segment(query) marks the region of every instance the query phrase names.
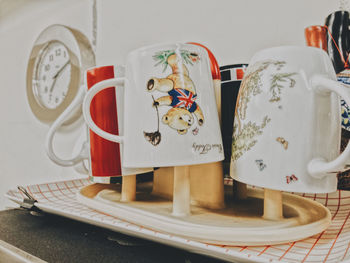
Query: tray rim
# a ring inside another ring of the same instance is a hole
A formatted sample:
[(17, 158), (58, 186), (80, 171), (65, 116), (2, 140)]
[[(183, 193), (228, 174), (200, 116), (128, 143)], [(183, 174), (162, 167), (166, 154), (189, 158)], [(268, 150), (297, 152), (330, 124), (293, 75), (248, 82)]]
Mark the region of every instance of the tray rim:
[[(93, 187), (94, 183), (80, 189), (76, 195), (79, 202), (98, 211), (115, 216), (119, 215), (121, 219), (132, 222), (134, 224), (171, 235), (177, 235), (186, 239), (196, 235), (198, 237), (191, 239), (199, 242), (217, 245), (240, 246), (261, 246), (282, 244), (301, 240), (320, 233), (329, 227), (331, 220), (331, 214), (328, 208), (318, 202), (300, 196), (287, 193), (283, 193), (284, 199), (298, 202), (305, 202), (311, 206), (316, 207), (325, 213), (321, 219), (307, 224), (282, 228), (265, 227), (252, 229), (248, 227), (242, 228), (240, 227), (236, 228), (217, 226), (207, 226), (186, 222), (172, 217), (164, 216), (127, 205), (119, 202), (115, 203), (109, 200), (99, 200), (99, 193), (93, 199), (85, 196), (80, 192), (89, 187)], [(249, 189), (255, 196), (259, 196), (263, 195), (263, 191), (259, 188)], [(212, 237), (217, 234), (223, 239), (215, 240), (205, 239), (208, 235)], [(169, 223), (176, 229), (169, 231)], [(287, 240), (284, 238), (291, 235), (291, 233), (295, 236)], [(186, 235), (176, 234), (182, 232), (191, 234)], [(234, 241), (230, 241), (232, 236), (235, 236)], [(226, 237), (225, 240), (222, 236)]]
[[(222, 247), (184, 239), (179, 237), (174, 237), (170, 240), (169, 236), (154, 233), (146, 229), (139, 229), (139, 227), (126, 221), (122, 221), (113, 216), (113, 222), (109, 218), (102, 220), (98, 217), (102, 215), (85, 207), (82, 214), (63, 209), (53, 203), (46, 206), (44, 202), (36, 203), (37, 207), (46, 212), (69, 218), (118, 232), (164, 244), (197, 253), (232, 262), (289, 262), (287, 257), (280, 260), (276, 255), (269, 256), (266, 252), (262, 255), (253, 250), (245, 250), (246, 247)], [(68, 178), (65, 180), (60, 180), (37, 183), (25, 185), (26, 189), (36, 189), (39, 187), (44, 187), (48, 184), (55, 184), (61, 186), (69, 193), (69, 189), (77, 190), (79, 185), (83, 186), (91, 184), (87, 178)], [(332, 200), (337, 199), (338, 207), (340, 202), (344, 203), (348, 205), (350, 196), (350, 191), (344, 190), (339, 190), (332, 193)], [(4, 195), (9, 199), (19, 204), (23, 201), (17, 189), (12, 188)], [(305, 197), (316, 200), (321, 203), (325, 203), (321, 200), (328, 198), (322, 195), (320, 196), (306, 194)], [(349, 262), (350, 256), (347, 252), (339, 258), (340, 262)], [(224, 178), (224, 184), (232, 186), (232, 179)], [(69, 205), (77, 203), (73, 198), (67, 204)], [(268, 247), (258, 247), (260, 252)], [(339, 220), (345, 220), (341, 215)], [(69, 188), (64, 188), (64, 185), (69, 186)], [(331, 210), (333, 215), (335, 209)], [(292, 255), (288, 258), (294, 258)], [(243, 249), (246, 252), (241, 252)], [(321, 256), (322, 260), (325, 258)], [(337, 214), (336, 220), (339, 214)], [(304, 253), (304, 251), (299, 252)]]

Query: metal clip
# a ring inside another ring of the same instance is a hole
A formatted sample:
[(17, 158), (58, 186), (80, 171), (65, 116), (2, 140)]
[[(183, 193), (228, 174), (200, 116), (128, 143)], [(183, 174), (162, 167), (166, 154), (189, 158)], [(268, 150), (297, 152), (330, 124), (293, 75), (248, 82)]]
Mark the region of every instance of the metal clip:
[(31, 210), (34, 208), (36, 208), (34, 205), (35, 201), (36, 203), (37, 201), (34, 197), (30, 195), (24, 187), (20, 186), (19, 186), (16, 188), (26, 196), (20, 204), (21, 207), (26, 209)]

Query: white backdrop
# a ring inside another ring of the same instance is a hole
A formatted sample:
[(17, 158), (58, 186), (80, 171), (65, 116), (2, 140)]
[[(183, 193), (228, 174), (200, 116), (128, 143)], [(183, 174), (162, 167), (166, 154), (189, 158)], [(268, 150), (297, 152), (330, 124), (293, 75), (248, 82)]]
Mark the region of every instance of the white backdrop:
[[(114, 0), (97, 0), (97, 42), (96, 57), (99, 65), (124, 63), (127, 52), (141, 46), (160, 42), (183, 41), (195, 41), (207, 45), (216, 56), (220, 65), (236, 63), (247, 63), (255, 52), (263, 48), (280, 45), (305, 45), (304, 28), (310, 25), (323, 24), (326, 16), (339, 8), (339, 0), (295, 0), (291, 1), (281, 0), (222, 0), (218, 1), (182, 0), (172, 1), (166, 0), (130, 1)], [(15, 186), (66, 179), (79, 176), (72, 168), (62, 168), (52, 163), (45, 154), (43, 143), (48, 126), (35, 119), (26, 100), (25, 83), (26, 65), (32, 45), (39, 33), (47, 26), (58, 23), (73, 27), (81, 31), (91, 39), (93, 35), (93, 0), (30, 0), (0, 0), (0, 86), (1, 90), (0, 103), (0, 210), (11, 204), (2, 197), (6, 190)], [(82, 120), (60, 133), (57, 139), (59, 153), (68, 157), (73, 144), (82, 131)]]
[(126, 52), (141, 46), (158, 42), (181, 41), (194, 41), (202, 43), (209, 47), (215, 55), (220, 65), (248, 62), (252, 55), (257, 51), (264, 48), (279, 45), (305, 45), (304, 34), (304, 28), (310, 25), (323, 24), (326, 16), (339, 8), (340, 2), (336, 0), (246, 0), (242, 1), (236, 0), (219, 0), (215, 1), (201, 0), (189, 0), (166, 1), (156, 0), (140, 1), (132, 0), (126, 1), (104, 0), (98, 2), (98, 37), (97, 45), (98, 63), (104, 64), (124, 62)]
[[(21, 185), (58, 180), (79, 176), (70, 168), (63, 168), (52, 163), (46, 155), (44, 148), (44, 141), (48, 126), (38, 121), (31, 112), (26, 95), (26, 67), (33, 43), (41, 31), (49, 25), (59, 23), (72, 26), (78, 28), (88, 36), (91, 37), (91, 1), (81, 0), (70, 1), (66, 0), (55, 1), (37, 0), (26, 1), (10, 0), (2, 0), (0, 4), (0, 87), (1, 91), (0, 102), (0, 209), (13, 204), (3, 197), (7, 189)], [(60, 133), (56, 140), (59, 152), (63, 156), (69, 156), (69, 152), (82, 127), (68, 127), (72, 132), (65, 131)]]

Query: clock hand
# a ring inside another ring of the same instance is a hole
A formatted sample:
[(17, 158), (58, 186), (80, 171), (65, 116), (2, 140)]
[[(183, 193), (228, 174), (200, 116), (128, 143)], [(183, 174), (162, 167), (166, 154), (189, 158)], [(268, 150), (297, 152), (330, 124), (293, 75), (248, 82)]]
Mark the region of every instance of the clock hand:
[(54, 78), (54, 79), (51, 86), (50, 91), (51, 94), (52, 92), (54, 87), (57, 79), (58, 78)]
[(52, 77), (54, 80), (52, 83), (50, 90), (50, 94), (52, 92), (56, 82), (57, 78), (66, 67), (69, 63), (69, 59), (61, 68), (61, 69), (58, 70), (56, 74)]
[(69, 63), (69, 59), (61, 68), (62, 69), (59, 69), (55, 75), (54, 74), (53, 78), (57, 78), (63, 70)]

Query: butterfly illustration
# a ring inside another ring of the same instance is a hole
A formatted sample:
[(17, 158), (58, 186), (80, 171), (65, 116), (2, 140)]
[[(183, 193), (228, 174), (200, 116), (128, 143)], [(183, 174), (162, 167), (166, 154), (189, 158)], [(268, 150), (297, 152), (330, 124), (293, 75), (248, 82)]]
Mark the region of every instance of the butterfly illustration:
[(293, 174), (289, 176), (286, 176), (286, 181), (288, 185), (289, 183), (297, 181), (299, 179)]
[(195, 135), (197, 135), (199, 131), (199, 129), (197, 126), (196, 128), (192, 130), (192, 134)]
[(262, 159), (258, 159), (260, 160), (255, 160), (256, 163), (260, 171), (262, 171), (266, 168), (266, 164), (264, 164)]
[(286, 151), (288, 148), (288, 141), (286, 141), (283, 137), (279, 137), (275, 139), (277, 140), (276, 141), (281, 143)]

